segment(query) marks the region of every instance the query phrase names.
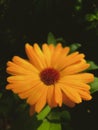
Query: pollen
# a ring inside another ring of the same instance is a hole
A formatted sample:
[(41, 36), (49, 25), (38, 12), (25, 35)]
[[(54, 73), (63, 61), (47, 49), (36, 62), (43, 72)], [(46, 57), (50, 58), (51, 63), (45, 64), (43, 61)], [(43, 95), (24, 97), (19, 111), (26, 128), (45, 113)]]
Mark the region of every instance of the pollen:
[(41, 81), (45, 83), (46, 85), (50, 85), (54, 84), (59, 80), (60, 76), (60, 74), (56, 69), (52, 68), (47, 68), (43, 70), (40, 74)]

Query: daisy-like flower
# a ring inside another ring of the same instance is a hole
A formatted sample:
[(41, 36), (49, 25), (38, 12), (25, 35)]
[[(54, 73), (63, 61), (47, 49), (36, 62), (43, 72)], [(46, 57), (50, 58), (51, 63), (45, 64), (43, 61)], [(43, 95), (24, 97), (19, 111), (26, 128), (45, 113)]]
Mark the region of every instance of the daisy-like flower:
[(8, 77), (7, 80), (9, 83), (6, 87), (6, 89), (11, 90), (15, 93), (18, 94), (21, 99), (26, 99), (27, 103), (30, 104), (35, 111), (39, 113), (44, 107), (47, 103), (51, 108), (59, 106), (60, 107), (64, 104), (70, 107), (74, 107), (76, 103), (77, 104), (78, 104), (82, 102), (82, 100), (90, 100), (93, 98), (90, 94), (90, 87), (88, 83), (93, 82), (94, 78), (93, 74), (85, 72), (84, 70), (85, 70), (91, 65), (89, 64), (88, 64), (84, 58), (85, 56), (84, 54), (77, 52), (76, 52), (69, 54), (71, 48), (67, 47), (63, 47), (59, 42), (55, 47), (53, 44), (47, 45), (49, 44), (42, 44), (42, 50), (36, 42), (32, 47), (28, 42), (25, 46), (26, 53), (28, 58), (28, 60), (26, 60), (17, 56), (13, 57), (12, 61), (8, 61), (7, 66), (7, 72), (12, 75)]

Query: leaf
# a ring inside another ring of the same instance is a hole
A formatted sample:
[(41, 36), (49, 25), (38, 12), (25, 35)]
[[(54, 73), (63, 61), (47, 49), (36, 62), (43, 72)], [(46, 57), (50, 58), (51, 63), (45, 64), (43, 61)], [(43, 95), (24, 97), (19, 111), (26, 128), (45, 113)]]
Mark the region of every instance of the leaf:
[(48, 34), (47, 43), (49, 44), (53, 43), (52, 44), (56, 45), (58, 43), (62, 43), (66, 44), (66, 42), (62, 37), (56, 38), (55, 37), (53, 34), (54, 33), (49, 32)]
[(61, 115), (60, 117), (60, 112), (55, 112), (51, 111), (48, 115), (47, 118), (50, 122), (54, 122), (57, 123), (58, 121), (58, 124), (61, 120), (60, 121)]
[(37, 116), (38, 121), (39, 120), (43, 120), (48, 114), (51, 110), (51, 108), (47, 105)]
[(97, 91), (98, 91), (98, 77), (95, 77), (94, 81), (91, 83), (90, 82), (91, 90), (90, 88), (91, 93), (93, 93)]
[(75, 51), (82, 46), (80, 45), (82, 44), (76, 43), (74, 43), (69, 46), (70, 47), (70, 51), (71, 53)]
[(87, 20), (85, 21), (91, 22), (95, 20), (96, 20), (96, 15), (94, 14), (87, 14), (85, 18)]
[(50, 128), (50, 122), (46, 120), (44, 120), (42, 124), (39, 126), (37, 130), (49, 130)]
[(72, 120), (71, 119), (70, 113), (68, 111), (64, 110), (65, 111), (62, 111), (60, 116), (62, 116), (60, 117), (64, 119), (62, 120), (68, 121)]
[(42, 124), (39, 126), (37, 130), (61, 130), (61, 124), (59, 123), (52, 123), (47, 120), (44, 120)]
[(56, 41), (58, 43), (65, 43), (66, 45), (66, 41), (61, 37), (59, 38), (57, 38)]
[(61, 125), (60, 123), (50, 123), (50, 130), (62, 130)]
[(98, 69), (98, 65), (97, 65), (92, 61), (87, 61), (90, 65), (90, 67), (86, 70), (93, 70)]
[(48, 45), (49, 44), (53, 43), (52, 44), (56, 45), (56, 39), (52, 33), (50, 32), (49, 32), (47, 40)]
[(49, 114), (48, 113), (47, 118), (49, 121), (55, 123), (53, 122), (58, 123), (62, 122), (60, 121), (66, 122), (70, 122), (71, 118), (70, 113), (68, 111), (64, 110), (62, 111), (58, 108), (53, 108)]

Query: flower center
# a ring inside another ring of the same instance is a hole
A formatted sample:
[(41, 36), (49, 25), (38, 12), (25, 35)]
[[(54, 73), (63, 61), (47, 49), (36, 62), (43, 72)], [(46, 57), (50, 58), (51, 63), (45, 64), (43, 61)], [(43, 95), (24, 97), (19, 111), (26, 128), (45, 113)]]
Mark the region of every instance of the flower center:
[(40, 77), (43, 82), (47, 85), (55, 84), (59, 79), (60, 75), (58, 71), (52, 68), (48, 68), (44, 69), (40, 74)]

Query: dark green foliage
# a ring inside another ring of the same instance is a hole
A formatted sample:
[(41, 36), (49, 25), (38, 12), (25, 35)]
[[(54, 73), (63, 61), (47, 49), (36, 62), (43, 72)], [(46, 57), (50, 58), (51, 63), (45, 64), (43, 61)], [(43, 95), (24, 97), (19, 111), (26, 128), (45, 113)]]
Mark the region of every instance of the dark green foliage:
[(93, 70), (98, 69), (98, 65), (97, 65), (92, 61), (88, 61), (88, 62), (90, 65), (91, 66), (87, 69), (89, 70)]
[(91, 91), (90, 89), (91, 93), (95, 93), (94, 92), (98, 91), (98, 77), (95, 77), (94, 82), (93, 82), (89, 85), (91, 85)]

